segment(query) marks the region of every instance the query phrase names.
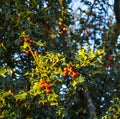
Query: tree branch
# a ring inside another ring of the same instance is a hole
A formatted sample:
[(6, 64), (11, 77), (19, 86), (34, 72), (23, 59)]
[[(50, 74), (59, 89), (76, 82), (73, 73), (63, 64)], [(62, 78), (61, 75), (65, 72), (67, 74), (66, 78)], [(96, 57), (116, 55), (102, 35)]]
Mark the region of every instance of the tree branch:
[(89, 117), (92, 118), (95, 116), (95, 107), (90, 96), (88, 91), (86, 91), (83, 93), (86, 105), (88, 112)]
[(116, 21), (119, 25), (120, 23), (120, 0), (114, 0), (114, 11), (116, 19)]

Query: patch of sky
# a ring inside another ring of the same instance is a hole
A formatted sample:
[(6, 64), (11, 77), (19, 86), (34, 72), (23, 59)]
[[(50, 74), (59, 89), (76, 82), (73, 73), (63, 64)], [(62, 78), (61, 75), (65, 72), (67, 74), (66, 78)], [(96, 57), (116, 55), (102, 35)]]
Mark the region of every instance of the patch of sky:
[(0, 12), (2, 12), (2, 8), (0, 8)]
[(104, 97), (101, 97), (101, 98), (102, 103), (105, 99)]
[[(70, 25), (70, 30), (71, 28), (74, 34), (76, 29), (80, 29), (82, 26), (82, 24), (80, 24), (80, 21), (83, 17), (83, 20), (86, 20), (87, 24), (90, 24), (93, 18), (92, 17), (92, 16), (89, 17), (89, 21), (88, 19), (87, 21), (88, 17), (86, 13), (89, 12), (90, 8), (91, 5), (94, 4), (94, 0), (88, 0), (89, 5), (83, 4), (86, 2), (81, 2), (81, 0), (72, 0), (72, 3), (68, 6), (72, 9), (72, 13), (74, 20), (74, 24)], [(107, 29), (107, 24), (108, 20), (112, 20), (110, 22), (113, 21), (111, 22), (116, 21), (112, 19), (115, 19), (114, 15), (113, 8), (114, 1), (112, 0), (108, 0), (103, 3), (101, 0), (100, 4), (96, 4), (93, 9), (93, 12), (97, 15), (101, 16), (101, 21), (99, 18), (95, 18), (97, 19), (93, 22), (93, 26), (94, 25), (98, 24), (99, 29), (103, 29), (105, 26)], [(96, 33), (95, 37), (93, 33), (94, 29), (90, 28), (90, 29), (86, 27), (86, 28), (81, 34), (81, 36), (86, 35), (86, 38), (89, 32), (91, 32), (91, 34), (92, 32), (91, 37), (88, 38), (89, 40), (90, 45), (91, 43), (91, 47), (93, 47), (95, 42), (97, 42), (94, 40), (99, 40), (100, 44), (101, 44), (100, 38), (101, 40), (102, 38), (102, 33), (103, 35), (102, 31), (96, 31)], [(101, 15), (101, 11), (102, 9), (102, 13)], [(110, 7), (107, 6), (110, 5)], [(104, 7), (105, 11), (103, 9)], [(80, 47), (79, 44), (78, 47)]]

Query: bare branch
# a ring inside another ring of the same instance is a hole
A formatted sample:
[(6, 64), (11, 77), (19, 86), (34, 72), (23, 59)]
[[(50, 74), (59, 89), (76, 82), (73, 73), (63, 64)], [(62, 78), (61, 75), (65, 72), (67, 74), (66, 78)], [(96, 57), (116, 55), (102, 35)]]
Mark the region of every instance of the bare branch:
[(120, 0), (114, 0), (114, 11), (117, 23), (120, 24)]
[(88, 112), (90, 118), (93, 118), (95, 115), (95, 107), (90, 96), (88, 91), (86, 91), (85, 93), (84, 91), (84, 95), (83, 93), (85, 101)]

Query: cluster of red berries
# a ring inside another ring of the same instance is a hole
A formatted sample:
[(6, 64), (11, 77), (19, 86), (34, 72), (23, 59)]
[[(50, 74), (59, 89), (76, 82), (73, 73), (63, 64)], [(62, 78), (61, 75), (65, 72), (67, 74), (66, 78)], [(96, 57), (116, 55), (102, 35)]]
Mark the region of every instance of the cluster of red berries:
[(40, 80), (39, 88), (42, 89), (46, 89), (46, 93), (49, 94), (51, 92), (52, 84), (49, 83), (49, 82), (42, 80)]
[(71, 78), (75, 78), (80, 74), (77, 70), (76, 72), (73, 66), (69, 66), (71, 67), (64, 67), (62, 76), (64, 77), (69, 76), (73, 77)]
[[(31, 44), (35, 43), (34, 42), (34, 40), (30, 39), (28, 39), (27, 42)], [(21, 39), (19, 41), (20, 44), (24, 43), (24, 41), (25, 40)]]
[(25, 54), (29, 55), (30, 54), (32, 53), (28, 50), (25, 50)]
[(109, 55), (107, 58), (107, 62), (105, 66), (108, 68), (108, 67), (113, 68), (114, 66), (113, 62), (114, 58), (113, 56)]
[[(27, 42), (31, 44), (35, 43), (34, 42), (34, 40), (32, 39), (28, 39)], [(30, 55), (31, 54), (30, 50), (25, 50), (25, 54)], [(25, 40), (21, 39), (19, 41), (20, 45), (23, 45), (24, 41)], [(32, 52), (34, 53), (32, 54), (39, 54), (37, 50), (36, 50)]]
[[(31, 54), (30, 50), (26, 50), (25, 53), (25, 54), (30, 55)], [(34, 53), (32, 54), (38, 54), (40, 53), (36, 50), (32, 52)]]

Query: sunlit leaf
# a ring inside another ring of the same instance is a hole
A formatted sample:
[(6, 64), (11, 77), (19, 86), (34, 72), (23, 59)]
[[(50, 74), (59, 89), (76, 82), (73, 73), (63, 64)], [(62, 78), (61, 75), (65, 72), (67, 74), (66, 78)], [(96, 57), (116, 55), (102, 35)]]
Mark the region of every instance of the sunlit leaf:
[(4, 75), (6, 73), (10, 73), (11, 70), (10, 69), (6, 69), (0, 68), (0, 75)]
[(14, 96), (16, 100), (25, 100), (26, 99), (27, 93), (25, 92), (24, 93), (18, 94), (17, 94)]

